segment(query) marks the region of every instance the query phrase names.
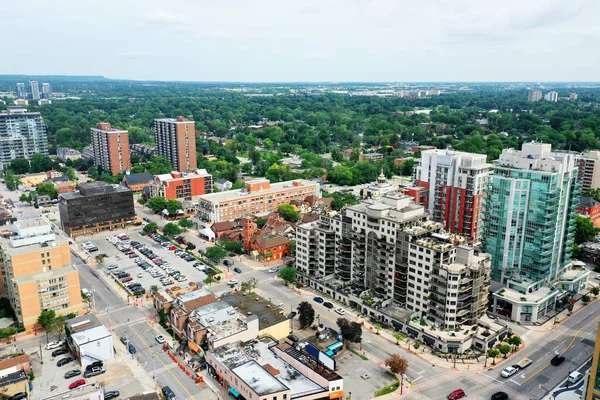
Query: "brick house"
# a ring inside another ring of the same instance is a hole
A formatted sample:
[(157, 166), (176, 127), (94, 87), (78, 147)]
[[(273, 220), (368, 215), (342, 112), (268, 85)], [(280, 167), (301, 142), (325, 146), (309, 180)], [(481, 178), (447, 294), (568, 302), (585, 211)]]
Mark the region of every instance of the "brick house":
[(174, 301), (168, 316), (168, 321), (171, 327), (178, 337), (183, 337), (185, 336), (190, 313), (197, 308), (217, 301), (216, 296), (209, 290), (203, 287), (197, 290), (178, 296)]
[(144, 188), (149, 187), (151, 181), (154, 181), (154, 176), (148, 172), (144, 172), (142, 173), (136, 173), (132, 174), (128, 173), (123, 177), (123, 183), (130, 189), (134, 192), (143, 192)]
[(259, 261), (264, 262), (268, 262), (282, 259), (288, 255), (290, 241), (287, 237), (279, 235), (255, 235), (250, 242), (250, 254)]
[(600, 202), (597, 201), (590, 197), (584, 197), (586, 196), (580, 198), (580, 203), (576, 210), (583, 216), (591, 219), (595, 227), (600, 227)]
[(233, 232), (235, 226), (233, 222), (229, 221), (224, 221), (226, 222), (220, 222), (214, 223), (211, 227), (211, 229), (215, 235), (215, 237), (217, 240), (229, 234), (229, 233)]

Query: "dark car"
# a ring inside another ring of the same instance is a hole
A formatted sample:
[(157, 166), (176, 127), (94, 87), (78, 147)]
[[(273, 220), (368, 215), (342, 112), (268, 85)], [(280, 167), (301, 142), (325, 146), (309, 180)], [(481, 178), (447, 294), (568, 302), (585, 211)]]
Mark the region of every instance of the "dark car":
[(551, 364), (555, 366), (557, 366), (561, 364), (561, 363), (565, 361), (565, 357), (563, 355), (557, 354), (551, 360)]
[(75, 370), (71, 370), (64, 374), (64, 378), (67, 379), (69, 379), (73, 377), (77, 376), (81, 374), (81, 371), (77, 369)]
[(286, 337), (293, 342), (299, 342), (299, 338), (295, 335), (291, 334)]
[(324, 301), (323, 306), (329, 309), (331, 309), (335, 306), (331, 303), (329, 302), (325, 302)]
[(232, 266), (233, 266), (233, 262), (229, 260), (224, 260), (223, 263), (224, 265), (229, 267)]
[(234, 270), (234, 272), (239, 273), (243, 272), (242, 271), (239, 267), (235, 267)]
[(28, 396), (26, 392), (20, 392), (15, 394), (12, 396), (8, 398), (11, 400), (16, 400), (27, 399)]
[(119, 397), (120, 393), (121, 392), (114, 390), (116, 391), (112, 391), (104, 392), (104, 399), (106, 400), (113, 399)]
[(323, 303), (324, 301), (325, 300), (321, 297), (314, 297), (313, 300), (318, 303)]
[(103, 367), (103, 362), (101, 361), (97, 361), (93, 363), (86, 366), (86, 371), (91, 370), (96, 367)]
[(95, 376), (102, 374), (106, 372), (106, 369), (103, 367), (95, 367), (90, 370), (86, 370), (84, 373), (84, 377), (87, 378)]
[(67, 349), (61, 348), (63, 349), (58, 349), (54, 351), (51, 353), (52, 357), (55, 357), (66, 354), (69, 352), (68, 349)]
[(127, 336), (122, 336), (121, 338), (120, 336), (120, 341), (124, 344), (126, 345), (128, 343), (128, 339)]
[(67, 357), (62, 359), (57, 362), (57, 366), (60, 367), (69, 363), (73, 361), (74, 360), (70, 357)]
[(292, 313), (288, 314), (287, 318), (289, 319), (293, 319), (297, 314), (296, 312), (290, 312)]
[(174, 392), (168, 386), (164, 386), (162, 389), (162, 392), (166, 400), (176, 400), (176, 398)]
[(130, 354), (135, 354), (137, 351), (133, 344), (130, 343), (128, 347), (128, 350)]
[(506, 392), (496, 392), (491, 396), (491, 400), (508, 400), (509, 398)]

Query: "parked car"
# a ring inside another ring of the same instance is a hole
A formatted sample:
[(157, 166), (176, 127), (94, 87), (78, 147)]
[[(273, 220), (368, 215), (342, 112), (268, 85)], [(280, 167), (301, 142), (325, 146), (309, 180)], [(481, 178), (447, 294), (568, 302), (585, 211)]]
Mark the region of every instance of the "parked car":
[(133, 344), (129, 343), (128, 350), (130, 354), (135, 354), (137, 351)]
[(324, 301), (325, 300), (321, 297), (314, 297), (313, 300), (318, 303), (323, 303)]
[(125, 345), (127, 345), (128, 341), (129, 343), (127, 336), (122, 336), (121, 338), (120, 336), (120, 341)]
[(125, 277), (121, 279), (121, 282), (124, 283), (129, 282), (133, 280), (133, 277), (129, 276), (127, 277)]
[(69, 385), (69, 389), (71, 389), (71, 390), (79, 387), (85, 385), (85, 383), (86, 383), (84, 379), (78, 379)]
[(104, 399), (107, 400), (113, 399), (119, 397), (120, 393), (121, 392), (114, 390), (116, 391), (112, 391), (104, 392)]
[(287, 318), (289, 319), (293, 319), (297, 314), (297, 312), (290, 312), (292, 313), (288, 314)]
[(93, 363), (86, 366), (86, 371), (96, 367), (103, 367), (103, 361), (95, 361), (97, 362), (93, 362)]
[(455, 390), (448, 395), (448, 400), (454, 400), (466, 397), (466, 393), (461, 389), (456, 389), (458, 390)]
[(507, 400), (509, 399), (508, 395), (504, 392), (496, 392), (491, 396), (491, 400)]
[(49, 350), (58, 348), (64, 345), (64, 342), (60, 341), (54, 341), (52, 342), (51, 342), (46, 345), (46, 349)]
[(28, 396), (26, 392), (19, 392), (8, 398), (10, 400), (16, 400), (27, 399)]
[(118, 265), (114, 264), (112, 264), (108, 266), (107, 269), (109, 270), (113, 270), (118, 268)]
[(323, 306), (329, 309), (331, 309), (335, 306), (331, 303), (329, 302), (325, 302), (324, 301)]
[(291, 334), (286, 337), (293, 342), (299, 342), (299, 338), (295, 335)]
[(342, 308), (338, 308), (334, 311), (340, 315), (344, 315), (345, 314), (345, 310)]
[(165, 338), (161, 335), (157, 335), (155, 338), (156, 341), (160, 344), (166, 343), (165, 342)]
[(166, 400), (176, 400), (176, 397), (174, 393), (168, 386), (164, 386), (163, 388), (162, 386), (162, 393), (164, 396)]
[(227, 267), (233, 266), (233, 262), (230, 260), (224, 260), (223, 263), (225, 266), (229, 266)]
[(581, 373), (577, 371), (573, 371), (568, 377), (568, 380), (569, 384), (575, 384), (580, 380), (582, 379), (584, 375)]
[(68, 349), (62, 348), (63, 349), (58, 349), (54, 351), (51, 353), (52, 357), (55, 357), (66, 354), (70, 351)]
[(71, 370), (66, 373), (65, 373), (64, 377), (65, 379), (69, 379), (73, 377), (77, 376), (81, 374), (81, 371), (77, 369), (73, 370)]
[(62, 366), (67, 364), (73, 361), (74, 360), (70, 357), (67, 357), (62, 359), (57, 362), (57, 367), (62, 367)]
[(239, 267), (235, 267), (234, 270), (234, 272), (238, 273), (242, 273), (242, 271)]
[(106, 372), (106, 369), (103, 367), (94, 367), (90, 370), (86, 370), (84, 373), (84, 377), (87, 378), (95, 376), (102, 374)]
[(555, 366), (557, 366), (561, 364), (561, 363), (565, 361), (565, 357), (563, 355), (557, 354), (551, 360), (551, 364)]
[(501, 376), (505, 378), (508, 378), (518, 372), (518, 369), (513, 367), (514, 366), (511, 366), (504, 368), (501, 373)]

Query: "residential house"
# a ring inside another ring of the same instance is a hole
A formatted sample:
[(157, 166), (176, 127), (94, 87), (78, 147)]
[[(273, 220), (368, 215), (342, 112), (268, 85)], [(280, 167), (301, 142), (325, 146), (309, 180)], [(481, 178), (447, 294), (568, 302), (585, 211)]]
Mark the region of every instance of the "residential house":
[(589, 218), (593, 221), (595, 227), (600, 227), (600, 202), (596, 201), (591, 197), (584, 197), (586, 196), (580, 198), (579, 205), (576, 209), (582, 216)]
[(187, 287), (173, 286), (160, 291), (153, 296), (153, 302), (155, 310), (164, 310), (167, 314), (176, 298), (183, 294), (192, 292), (198, 289), (198, 284), (194, 282), (189, 282), (189, 284)]
[(280, 260), (288, 255), (290, 240), (286, 237), (278, 234), (272, 235), (255, 235), (250, 242), (250, 253), (255, 259), (266, 263), (271, 261)]
[(212, 232), (214, 233), (215, 237), (217, 240), (227, 235), (233, 231), (235, 226), (233, 222), (229, 221), (224, 221), (226, 222), (220, 222), (214, 223), (211, 227)]
[(136, 173), (132, 174), (128, 172), (125, 175), (123, 179), (123, 184), (129, 188), (133, 192), (142, 192), (144, 188), (149, 187), (152, 181), (154, 181), (154, 176), (147, 171), (142, 173)]
[(216, 179), (213, 183), (214, 186), (218, 188), (221, 192), (227, 191), (231, 189), (233, 184), (231, 181), (224, 179)]
[(215, 302), (217, 298), (211, 291), (204, 287), (194, 291), (180, 295), (175, 299), (169, 312), (168, 319), (170, 326), (179, 337), (183, 337), (186, 332), (190, 313), (197, 308), (204, 305)]
[(113, 337), (110, 331), (100, 322), (96, 316), (90, 314), (70, 319), (66, 323), (66, 327), (70, 333), (68, 344), (72, 351), (83, 367), (98, 361), (104, 361), (110, 359), (114, 359), (115, 354), (114, 349)]

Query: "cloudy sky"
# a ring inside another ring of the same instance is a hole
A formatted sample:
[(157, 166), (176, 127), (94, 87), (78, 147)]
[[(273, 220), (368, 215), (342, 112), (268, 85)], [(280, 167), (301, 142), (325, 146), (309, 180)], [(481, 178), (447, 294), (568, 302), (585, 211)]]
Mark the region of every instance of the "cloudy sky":
[(0, 74), (43, 74), (102, 75), (112, 78), (164, 80), (230, 81), (543, 81), (600, 80), (600, 0), (209, 0), (0, 0), (0, 25), (4, 34), (0, 64)]

